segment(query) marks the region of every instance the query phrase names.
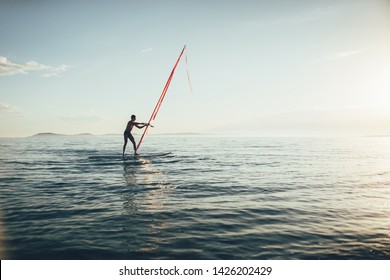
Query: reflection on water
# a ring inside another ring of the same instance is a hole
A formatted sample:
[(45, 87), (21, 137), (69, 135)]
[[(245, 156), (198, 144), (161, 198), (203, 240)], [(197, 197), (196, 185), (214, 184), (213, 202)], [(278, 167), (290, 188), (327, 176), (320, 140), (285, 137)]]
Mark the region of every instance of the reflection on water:
[(7, 253), (5, 242), (6, 237), (5, 234), (5, 227), (3, 221), (3, 217), (1, 209), (0, 211), (0, 259), (3, 260), (8, 258)]
[(170, 185), (166, 177), (161, 170), (157, 169), (152, 165), (152, 161), (141, 157), (136, 158), (124, 161), (124, 171), (123, 175), (128, 189), (122, 196), (125, 201), (124, 208), (128, 216), (129, 221), (137, 220), (137, 223), (129, 226), (125, 229), (128, 235), (129, 248), (129, 252), (136, 253), (145, 252), (152, 253), (160, 249), (159, 243), (164, 242), (162, 232), (169, 227), (169, 220), (163, 217), (162, 213), (166, 212), (165, 203), (169, 198), (169, 194), (168, 190), (176, 188)]

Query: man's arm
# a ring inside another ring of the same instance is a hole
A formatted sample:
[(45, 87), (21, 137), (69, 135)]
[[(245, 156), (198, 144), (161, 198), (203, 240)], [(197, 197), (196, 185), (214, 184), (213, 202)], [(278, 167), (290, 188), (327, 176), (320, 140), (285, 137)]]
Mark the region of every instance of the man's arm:
[(140, 129), (141, 128), (142, 128), (149, 125), (152, 127), (154, 127), (149, 124), (143, 123), (134, 123), (135, 126)]

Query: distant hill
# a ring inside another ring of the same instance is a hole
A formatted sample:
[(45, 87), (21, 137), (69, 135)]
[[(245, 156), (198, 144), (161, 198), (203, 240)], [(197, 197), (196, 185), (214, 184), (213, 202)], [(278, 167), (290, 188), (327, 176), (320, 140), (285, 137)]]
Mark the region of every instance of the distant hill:
[[(46, 133), (38, 133), (31, 136), (29, 137), (60, 137), (58, 136), (67, 137), (74, 137), (81, 136), (85, 137), (92, 136), (98, 136), (90, 133), (69, 134), (61, 134), (49, 132), (44, 132)], [(150, 136), (197, 136), (204, 135), (201, 133), (162, 133), (158, 134), (150, 134)], [(104, 134), (102, 135), (98, 135), (101, 136), (121, 136), (121, 134)], [(141, 133), (135, 130), (133, 134), (139, 136)]]
[(30, 136), (33, 137), (50, 137), (67, 136), (94, 136), (93, 134), (87, 133), (83, 133), (71, 135), (65, 134), (60, 134), (48, 132), (44, 133), (38, 133), (34, 135)]
[(30, 136), (33, 137), (51, 137), (55, 136), (53, 137), (60, 136), (65, 136), (64, 134), (60, 134), (47, 132), (48, 133), (40, 133)]
[(79, 134), (71, 135), (74, 136), (96, 136), (90, 133), (81, 133)]

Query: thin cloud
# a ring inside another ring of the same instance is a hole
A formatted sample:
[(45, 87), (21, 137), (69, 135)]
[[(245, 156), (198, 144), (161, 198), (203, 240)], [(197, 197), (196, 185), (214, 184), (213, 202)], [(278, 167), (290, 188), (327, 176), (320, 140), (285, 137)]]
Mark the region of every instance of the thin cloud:
[(301, 14), (296, 16), (289, 19), (290, 22), (303, 22), (319, 20), (332, 17), (333, 16), (338, 15), (340, 12), (340, 7), (335, 5), (335, 6), (320, 7), (309, 10)]
[(21, 116), (25, 115), (25, 111), (23, 109), (16, 106), (10, 105), (6, 103), (0, 103), (0, 113), (4, 113), (8, 114)]
[(67, 71), (67, 70), (72, 67), (68, 65), (61, 65), (57, 67), (50, 67), (46, 70), (49, 70), (44, 74), (41, 75), (44, 77), (61, 77), (63, 73)]
[(19, 64), (13, 63), (6, 58), (7, 57), (0, 56), (0, 75), (5, 76), (9, 75), (22, 74), (26, 74), (27, 72), (39, 70), (43, 70), (47, 69), (47, 66), (40, 64), (39, 63), (35, 61), (31, 61), (24, 64)]
[(147, 48), (140, 51), (143, 53), (145, 53), (153, 51), (153, 49), (151, 48)]
[(355, 50), (351, 51), (346, 51), (338, 52), (332, 55), (328, 56), (325, 60), (330, 60), (346, 58), (352, 56), (360, 54), (364, 51), (361, 50)]
[(59, 77), (63, 73), (69, 69), (70, 65), (50, 66), (39, 63), (35, 61), (30, 61), (26, 63), (22, 64), (12, 63), (14, 62), (9, 61), (6, 57), (0, 56), (0, 76), (8, 76), (20, 74), (27, 74), (33, 71), (42, 71), (42, 76), (45, 77), (55, 77), (53, 76)]

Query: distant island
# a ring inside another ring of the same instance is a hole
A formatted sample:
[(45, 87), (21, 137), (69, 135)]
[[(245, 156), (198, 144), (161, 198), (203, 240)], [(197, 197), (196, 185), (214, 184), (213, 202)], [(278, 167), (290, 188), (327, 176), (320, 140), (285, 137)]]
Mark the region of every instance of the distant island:
[[(107, 134), (97, 135), (89, 133), (69, 134), (62, 134), (49, 132), (46, 132), (42, 133), (38, 133), (28, 137), (64, 137), (83, 136), (121, 136), (121, 134)], [(150, 134), (150, 136), (192, 136), (205, 135), (201, 133), (194, 133), (188, 132), (190, 133), (166, 133), (154, 134)], [(134, 135), (139, 135), (139, 132), (135, 132)]]
[(38, 133), (31, 136), (29, 137), (50, 137), (67, 136), (94, 136), (93, 134), (87, 133), (74, 134), (72, 135), (66, 134), (62, 134), (47, 132), (43, 133)]
[(44, 137), (59, 136), (66, 136), (62, 134), (50, 133), (38, 133), (29, 137)]

